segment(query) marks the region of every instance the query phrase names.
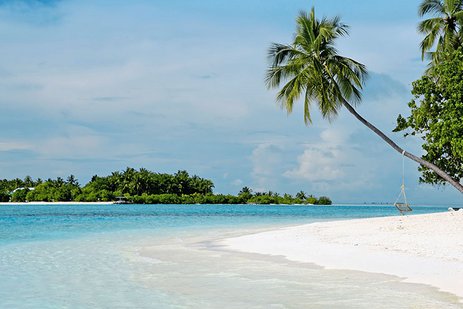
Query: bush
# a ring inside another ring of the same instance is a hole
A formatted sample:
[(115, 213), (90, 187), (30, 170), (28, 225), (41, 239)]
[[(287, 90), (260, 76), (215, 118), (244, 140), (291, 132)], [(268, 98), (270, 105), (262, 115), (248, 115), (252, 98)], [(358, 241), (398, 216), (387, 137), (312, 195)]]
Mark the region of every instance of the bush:
[(331, 205), (332, 203), (333, 202), (329, 198), (325, 196), (320, 196), (316, 204), (321, 205)]
[(27, 195), (29, 191), (28, 189), (21, 189), (14, 192), (11, 197), (11, 201), (14, 202), (26, 202), (27, 200)]
[(317, 198), (316, 198), (312, 196), (308, 197), (306, 201), (307, 201), (308, 204), (316, 204), (318, 203)]
[(9, 202), (11, 197), (9, 193), (5, 191), (0, 191), (0, 202)]
[(254, 196), (248, 201), (249, 203), (262, 204), (269, 204), (278, 203), (278, 200), (272, 196), (268, 195), (257, 195), (259, 196)]

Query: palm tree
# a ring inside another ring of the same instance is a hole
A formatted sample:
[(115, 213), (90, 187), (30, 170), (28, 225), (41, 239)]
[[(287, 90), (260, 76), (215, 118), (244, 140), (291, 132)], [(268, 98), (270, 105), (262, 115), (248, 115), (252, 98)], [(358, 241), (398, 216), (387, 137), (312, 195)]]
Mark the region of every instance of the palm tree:
[(294, 102), (302, 97), (304, 105), (304, 119), (307, 124), (311, 122), (310, 108), (313, 103), (317, 104), (324, 118), (331, 119), (337, 115), (343, 105), (351, 114), (379, 136), (394, 149), (405, 156), (432, 170), (463, 193), (463, 186), (456, 180), (452, 178), (436, 166), (404, 150), (378, 129), (357, 113), (349, 101), (355, 104), (361, 101), (361, 91), (367, 72), (364, 65), (350, 58), (339, 55), (333, 44), (337, 38), (348, 34), (348, 26), (340, 22), (339, 16), (331, 19), (324, 18), (320, 20), (316, 19), (314, 7), (309, 14), (301, 12), (297, 19), (297, 27), (293, 42), (291, 45), (273, 43), (268, 51), (271, 64), (267, 72), (266, 83), (269, 88), (278, 88), (283, 81), (288, 81), (277, 94), (277, 99), (289, 114), (293, 109)]
[[(463, 17), (463, 0), (423, 0), (419, 7), (418, 13), (420, 17), (427, 15), (431, 15), (432, 17), (421, 22), (418, 26), (418, 31), (425, 35), (425, 36), (420, 45), (423, 60), (427, 52), (434, 63), (438, 62), (441, 58), (443, 52), (456, 49), (462, 45), (463, 39), (462, 35)], [(437, 48), (434, 52), (429, 52), (434, 46)]]
[(296, 195), (295, 197), (298, 199), (303, 200), (305, 200), (307, 197), (304, 191), (299, 191)]

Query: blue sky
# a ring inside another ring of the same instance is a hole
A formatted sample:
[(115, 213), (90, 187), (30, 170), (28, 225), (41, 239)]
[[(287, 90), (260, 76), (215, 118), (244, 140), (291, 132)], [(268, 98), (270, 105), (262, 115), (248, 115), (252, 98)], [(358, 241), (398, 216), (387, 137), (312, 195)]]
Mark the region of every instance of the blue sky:
[[(364, 99), (358, 111), (411, 152), (421, 154), (419, 140), (405, 139), (392, 132), (398, 113), (406, 113), (412, 81), (420, 77), (425, 65), (420, 61), (417, 7), (420, 1), (374, 1), (358, 0), (288, 1), (262, 0), (232, 1), (101, 1), (72, 0), (52, 1), (0, 1), (0, 178), (25, 177), (64, 177), (72, 173), (84, 184), (93, 174), (104, 175), (128, 166), (170, 173), (181, 169), (214, 180), (216, 193), (237, 193), (245, 184), (255, 189), (294, 193), (301, 190), (317, 195), (328, 195), (336, 202), (384, 202), (394, 200), (401, 185), (401, 157), (344, 110), (332, 124), (322, 120), (316, 112), (311, 126), (304, 125), (300, 106), (289, 117), (275, 102), (275, 91), (266, 90), (264, 76), (267, 65), (266, 52), (271, 42), (288, 43), (292, 38), (295, 17), (301, 9), (308, 10), (314, 5), (318, 16), (340, 15), (350, 27), (350, 36), (339, 41), (339, 52), (366, 64), (371, 74), (364, 91)], [(416, 163), (406, 161), (406, 179), (410, 200), (414, 203), (459, 203), (460, 196), (455, 190), (419, 185)]]

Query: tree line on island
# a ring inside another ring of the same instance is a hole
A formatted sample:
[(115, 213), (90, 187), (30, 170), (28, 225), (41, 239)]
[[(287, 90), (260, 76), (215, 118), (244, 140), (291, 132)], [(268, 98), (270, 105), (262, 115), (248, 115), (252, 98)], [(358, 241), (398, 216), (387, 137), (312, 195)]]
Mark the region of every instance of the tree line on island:
[(272, 191), (264, 192), (255, 192), (247, 187), (242, 188), (237, 195), (223, 194), (213, 194), (214, 185), (212, 181), (195, 175), (191, 176), (187, 171), (179, 171), (174, 174), (156, 173), (143, 168), (137, 169), (127, 168), (121, 172), (117, 171), (108, 176), (101, 177), (96, 175), (85, 185), (81, 186), (75, 176), (71, 175), (65, 179), (61, 178), (42, 180), (40, 178), (35, 180), (28, 176), (23, 179), (0, 180), (0, 202), (31, 202), (35, 201), (54, 202), (110, 202), (121, 198), (132, 203), (141, 204), (282, 204), (300, 204), (331, 205), (331, 201), (328, 197), (322, 196), (318, 198), (301, 191), (293, 196), (287, 193), (282, 195)]

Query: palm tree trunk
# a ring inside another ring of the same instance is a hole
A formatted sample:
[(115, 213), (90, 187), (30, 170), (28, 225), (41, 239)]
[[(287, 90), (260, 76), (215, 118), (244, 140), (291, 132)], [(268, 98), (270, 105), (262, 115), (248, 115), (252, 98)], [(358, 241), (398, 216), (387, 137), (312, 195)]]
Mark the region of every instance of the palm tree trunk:
[(356, 112), (356, 111), (349, 103), (345, 101), (343, 103), (350, 113), (361, 122), (379, 136), (387, 143), (398, 152), (409, 158), (414, 161), (432, 170), (462, 193), (463, 193), (463, 186), (457, 181), (451, 177), (435, 165), (420, 158), (404, 150), (400, 147), (382, 132)]

